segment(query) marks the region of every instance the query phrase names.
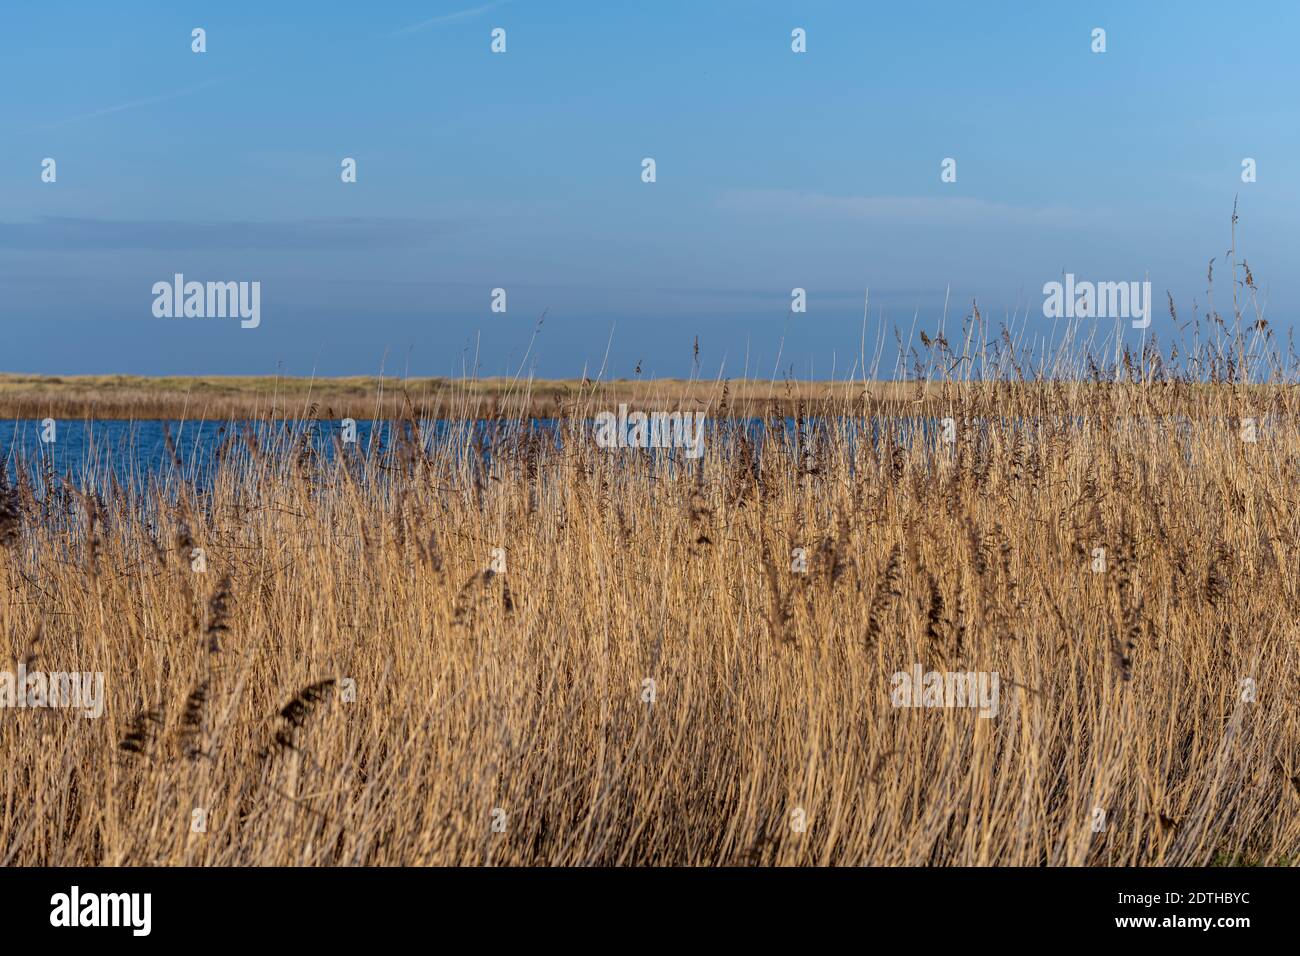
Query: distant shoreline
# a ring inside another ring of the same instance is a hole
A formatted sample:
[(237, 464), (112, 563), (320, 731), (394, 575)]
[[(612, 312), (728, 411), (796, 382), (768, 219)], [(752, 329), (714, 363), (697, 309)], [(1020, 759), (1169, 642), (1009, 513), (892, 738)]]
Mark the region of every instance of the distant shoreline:
[(954, 404), (960, 391), (966, 414), (991, 417), (1003, 413), (1010, 399), (1040, 401), (1065, 392), (1082, 402), (1094, 390), (1141, 390), (1152, 412), (1200, 417), (1214, 408), (1225, 390), (1253, 402), (1265, 402), (1283, 386), (1276, 383), (1149, 382), (1145, 384), (1078, 381), (858, 381), (623, 379), (597, 381), (570, 379), (343, 377), (226, 376), (158, 377), (115, 375), (56, 376), (0, 372), (0, 419), (234, 420), (288, 419), (355, 420), (538, 418), (588, 418), (600, 411), (617, 411), (620, 403), (639, 411), (701, 411), (711, 417), (751, 417), (854, 414), (865, 397), (872, 405), (868, 413), (902, 417), (940, 417), (963, 413)]
[[(379, 377), (195, 376), (76, 375), (71, 376), (0, 373), (0, 418), (124, 419), (335, 418), (400, 418), (413, 412), (419, 417), (492, 417), (499, 415), (566, 416), (579, 406), (607, 407), (624, 401), (644, 410), (718, 410), (726, 399), (728, 409), (757, 416), (796, 408), (799, 403), (861, 396), (863, 383), (748, 380), (653, 379), (613, 380), (480, 378), (476, 379)], [(909, 387), (915, 395), (916, 385), (881, 382), (869, 386), (881, 395), (900, 398)]]

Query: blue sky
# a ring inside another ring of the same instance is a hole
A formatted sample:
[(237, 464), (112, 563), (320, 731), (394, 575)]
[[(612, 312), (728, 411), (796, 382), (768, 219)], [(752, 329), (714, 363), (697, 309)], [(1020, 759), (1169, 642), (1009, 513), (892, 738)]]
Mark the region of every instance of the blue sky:
[[(703, 374), (781, 373), (819, 377), (846, 374), (859, 354), (864, 290), (871, 288), (870, 326), (936, 329), (950, 287), (949, 329), (977, 302), (996, 320), (1018, 311), (1049, 335), (1041, 286), (1067, 272), (1099, 281), (1150, 279), (1160, 302), (1171, 289), (1184, 319), (1204, 299), (1207, 260), (1225, 261), (1233, 196), (1240, 195), (1239, 250), (1251, 264), (1274, 328), (1288, 329), (1300, 294), (1300, 73), (1293, 50), (1300, 10), (1294, 3), (1256, 4), (1246, 13), (1223, 3), (878, 3), (705, 0), (648, 4), (536, 1), (6, 4), (0, 15), (0, 332), (0, 370), (50, 373), (223, 374), (458, 374), (476, 360), (483, 376), (525, 368), (550, 378), (598, 370), (612, 376), (689, 374), (697, 335)], [(151, 286), (180, 272), (188, 279), (260, 281), (262, 323), (153, 317)], [(791, 288), (807, 289), (808, 312), (790, 315)], [(357, 159), (358, 182), (340, 182), (342, 158)], [(807, 54), (790, 51), (792, 28), (807, 29)], [(507, 313), (489, 311), (494, 287), (507, 289)], [(1257, 160), (1258, 182), (1241, 183), (1242, 158)], [(1171, 324), (1162, 306), (1150, 331), (1167, 340)], [(1091, 53), (1092, 28), (1107, 29), (1107, 52)], [(939, 181), (943, 158), (957, 159), (957, 182)], [(207, 30), (207, 53), (191, 52), (192, 28)], [(41, 182), (42, 158), (57, 160), (57, 183)], [(506, 29), (507, 53), (489, 51), (494, 27)], [(657, 182), (641, 182), (641, 159), (655, 157)], [(1222, 275), (1216, 303), (1231, 298)]]

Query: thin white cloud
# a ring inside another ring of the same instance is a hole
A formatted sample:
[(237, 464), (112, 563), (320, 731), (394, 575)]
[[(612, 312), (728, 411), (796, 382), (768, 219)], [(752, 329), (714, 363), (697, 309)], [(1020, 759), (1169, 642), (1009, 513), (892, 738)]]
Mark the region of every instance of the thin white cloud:
[(909, 196), (837, 196), (788, 190), (734, 190), (722, 193), (715, 204), (722, 210), (746, 214), (791, 215), (849, 220), (866, 219), (913, 224), (1002, 222), (1009, 223), (1055, 225), (1079, 225), (1105, 217), (1096, 210), (1087, 211), (1061, 206), (1022, 206), (969, 197)]
[(45, 250), (69, 252), (79, 250), (302, 250), (323, 251), (352, 249), (403, 248), (435, 241), (456, 231), (457, 221), (446, 219), (397, 219), (377, 217), (343, 217), (274, 221), (126, 221), (79, 217), (43, 217), (31, 222), (0, 221), (0, 250)]
[(492, 2), (476, 7), (434, 17), (397, 30), (385, 35), (388, 38), (404, 35), (423, 30), (430, 27), (472, 18), (503, 4), (507, 0), (494, 0)]
[(84, 120), (151, 105), (179, 98), (212, 86), (221, 81), (217, 79), (211, 79), (194, 86), (170, 93), (148, 97), (123, 103), (41, 125), (38, 130), (49, 130)]

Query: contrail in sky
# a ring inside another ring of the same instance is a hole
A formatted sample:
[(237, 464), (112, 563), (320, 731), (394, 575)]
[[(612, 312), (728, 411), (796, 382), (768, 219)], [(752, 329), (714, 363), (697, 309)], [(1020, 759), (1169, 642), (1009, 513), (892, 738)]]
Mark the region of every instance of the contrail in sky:
[(494, 0), (492, 2), (476, 7), (438, 16), (400, 29), (385, 35), (390, 38), (419, 31), (434, 26), (471, 18), (499, 6), (507, 0)]
[(140, 99), (104, 108), (87, 113), (44, 124), (37, 128), (44, 130), (56, 128), (83, 120), (124, 111), (174, 99), (194, 93), (214, 85), (221, 81), (217, 79), (211, 79), (194, 86), (173, 92)]

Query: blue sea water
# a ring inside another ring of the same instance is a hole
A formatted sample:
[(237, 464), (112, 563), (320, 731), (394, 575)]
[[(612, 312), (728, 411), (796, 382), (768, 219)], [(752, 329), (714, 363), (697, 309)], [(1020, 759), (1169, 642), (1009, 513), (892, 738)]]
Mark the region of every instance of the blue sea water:
[[(142, 487), (152, 478), (177, 474), (200, 481), (212, 469), (225, 446), (246, 452), (249, 438), (260, 448), (288, 449), (309, 446), (328, 460), (343, 436), (343, 421), (216, 422), (145, 420), (60, 420), (53, 423), (53, 432), (39, 420), (0, 419), (0, 461), (12, 481), (21, 467), (36, 479), (51, 472), (79, 487), (108, 480), (109, 475), (120, 484)], [(419, 423), (426, 451), (450, 448), (454, 454), (481, 454), (489, 460), (494, 448), (517, 437), (524, 429), (560, 441), (557, 420), (536, 418), (528, 422), (462, 421), (437, 420)], [(357, 449), (369, 460), (383, 460), (399, 442), (401, 422), (359, 420), (355, 422)], [(753, 442), (782, 431), (781, 438), (794, 439), (799, 428), (793, 419), (785, 419), (779, 428), (764, 419), (729, 420), (721, 430), (718, 420), (705, 420), (706, 441), (714, 441), (721, 433), (725, 442), (737, 427)], [(934, 441), (940, 426), (936, 420), (917, 419), (890, 420), (904, 440), (919, 434), (927, 441)], [(835, 427), (851, 437), (870, 434), (870, 441), (878, 444), (884, 426), (880, 419), (865, 422), (835, 422)], [(826, 423), (815, 420), (805, 423), (805, 433)]]

